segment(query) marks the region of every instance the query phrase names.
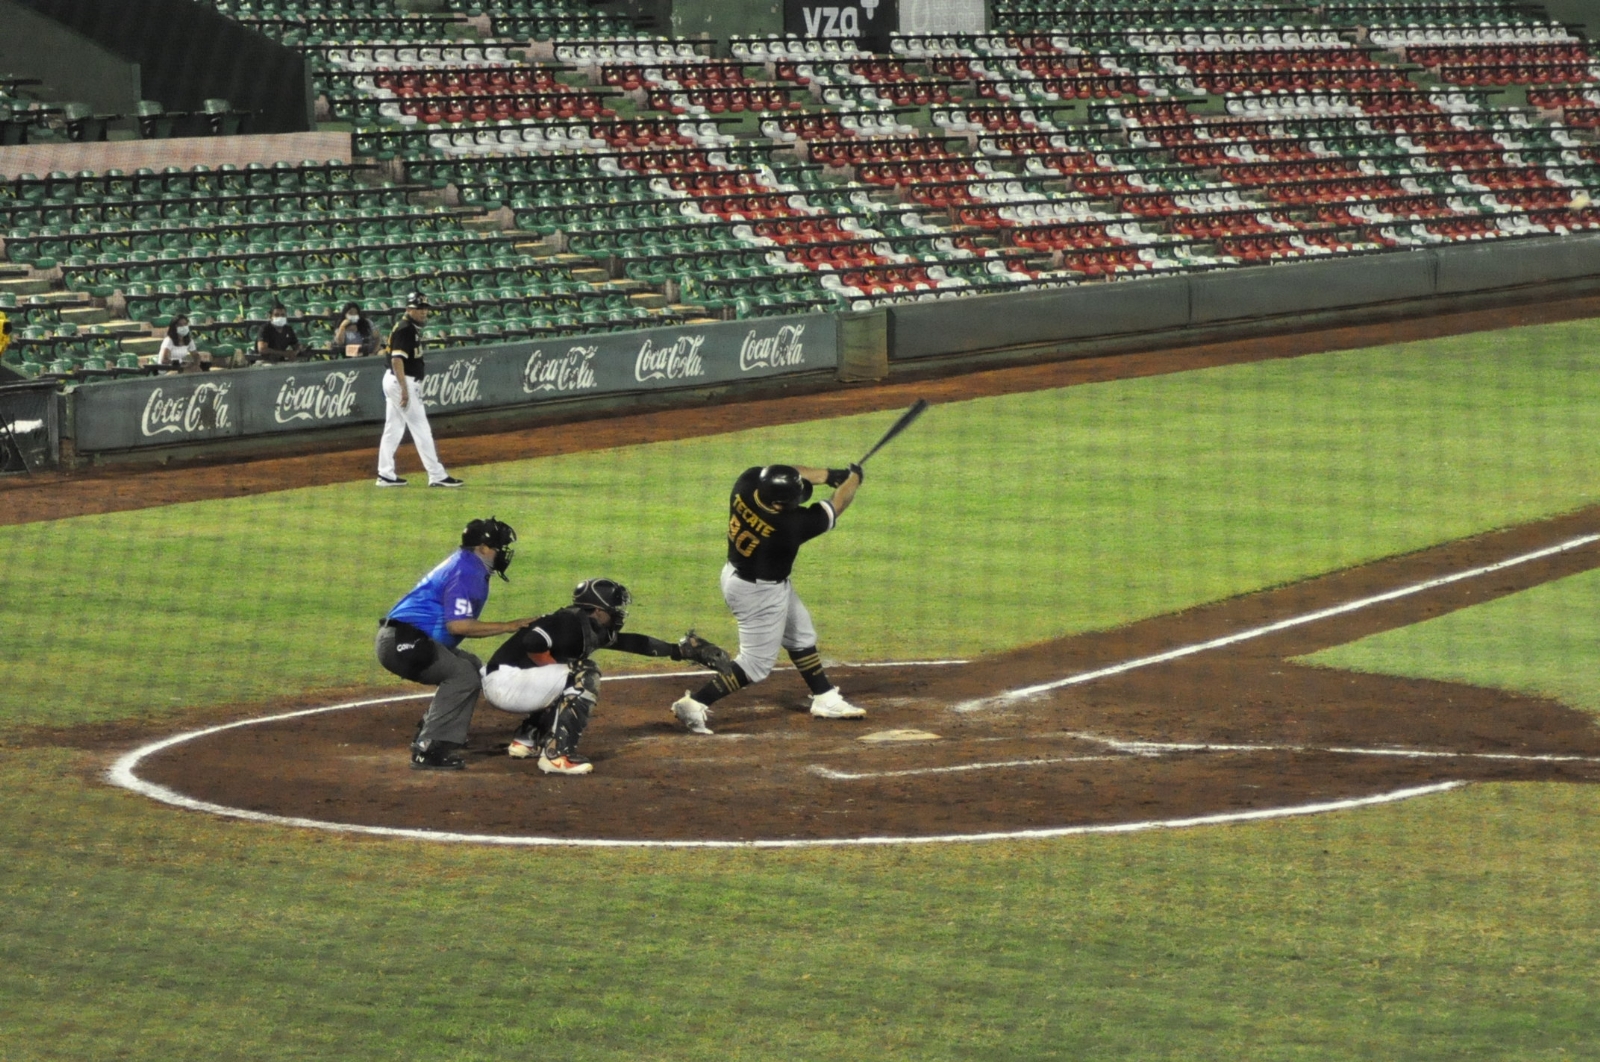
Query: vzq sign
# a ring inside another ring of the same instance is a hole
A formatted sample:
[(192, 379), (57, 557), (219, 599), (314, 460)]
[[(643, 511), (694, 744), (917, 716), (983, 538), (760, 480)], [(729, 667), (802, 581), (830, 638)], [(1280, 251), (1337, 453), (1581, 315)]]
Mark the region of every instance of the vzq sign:
[(897, 0), (834, 0), (830, 3), (823, 0), (785, 0), (785, 34), (811, 39), (834, 39), (854, 41), (864, 48), (876, 51), (888, 51), (889, 35), (898, 29)]

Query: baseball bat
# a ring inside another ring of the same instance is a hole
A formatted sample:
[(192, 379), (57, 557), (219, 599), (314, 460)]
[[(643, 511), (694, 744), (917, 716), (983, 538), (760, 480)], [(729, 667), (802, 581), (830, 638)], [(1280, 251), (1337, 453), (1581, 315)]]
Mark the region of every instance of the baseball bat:
[(925, 399), (917, 399), (885, 433), (875, 445), (863, 456), (859, 460), (857, 464), (864, 465), (866, 461), (894, 438), (908, 427), (928, 408), (929, 404)]

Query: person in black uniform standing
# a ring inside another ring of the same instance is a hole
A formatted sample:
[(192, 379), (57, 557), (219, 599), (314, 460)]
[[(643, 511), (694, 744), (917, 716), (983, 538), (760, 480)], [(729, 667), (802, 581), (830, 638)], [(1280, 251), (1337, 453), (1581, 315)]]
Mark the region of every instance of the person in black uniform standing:
[(380, 487), (403, 487), (407, 481), (396, 474), (395, 454), (408, 429), (428, 476), (430, 487), (461, 487), (463, 482), (448, 473), (438, 458), (419, 387), (424, 375), (420, 330), (431, 308), (422, 292), (413, 292), (408, 296), (406, 311), (391, 332), (389, 340), (390, 369), (385, 373), (382, 386), (386, 400), (386, 419), (380, 442), (376, 485)]
[(500, 646), (482, 670), (482, 692), (488, 703), (504, 711), (526, 715), (507, 751), (513, 759), (537, 757), (541, 772), (577, 775), (591, 773), (592, 763), (574, 752), (597, 701), (601, 674), (590, 655), (603, 648), (638, 655), (687, 660), (725, 670), (731, 665), (724, 651), (691, 632), (675, 644), (640, 634), (621, 633), (632, 598), (626, 586), (606, 578), (587, 579), (575, 588), (571, 605), (525, 624)]
[[(722, 593), (738, 623), (739, 651), (729, 667), (692, 694), (688, 692), (671, 707), (678, 720), (693, 733), (708, 734), (709, 706), (738, 689), (764, 681), (775, 666), (780, 648), (785, 649), (811, 691), (810, 714), (831, 719), (864, 717), (864, 710), (847, 702), (824, 673), (812, 618), (789, 580), (800, 546), (832, 529), (857, 492), (864, 473), (858, 464), (845, 469), (825, 469), (802, 466), (770, 465), (746, 469), (737, 479), (730, 496), (727, 557), (721, 576)], [(824, 483), (835, 490), (830, 500), (808, 506), (814, 483)]]

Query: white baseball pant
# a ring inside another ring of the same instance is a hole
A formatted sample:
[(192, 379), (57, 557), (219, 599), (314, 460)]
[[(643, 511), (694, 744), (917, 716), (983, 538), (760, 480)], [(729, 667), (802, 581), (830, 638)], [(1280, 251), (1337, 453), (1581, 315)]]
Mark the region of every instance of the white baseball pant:
[(390, 479), (397, 478), (395, 458), (398, 448), (408, 429), (431, 483), (440, 482), (449, 476), (437, 455), (418, 381), (408, 381), (408, 402), (403, 408), (400, 403), (400, 385), (391, 370), (384, 373), (382, 386), (386, 401), (386, 415), (378, 457), (378, 474)]
[(570, 670), (566, 664), (550, 664), (536, 667), (524, 668), (502, 666), (482, 677), (482, 693), (492, 706), (511, 713), (528, 714), (553, 705), (568, 686)]
[(735, 661), (753, 685), (763, 680), (773, 671), (780, 649), (807, 649), (817, 644), (817, 636), (811, 616), (789, 580), (750, 582), (739, 577), (731, 564), (725, 564), (721, 574), (721, 586), (724, 598), (738, 623), (739, 651)]

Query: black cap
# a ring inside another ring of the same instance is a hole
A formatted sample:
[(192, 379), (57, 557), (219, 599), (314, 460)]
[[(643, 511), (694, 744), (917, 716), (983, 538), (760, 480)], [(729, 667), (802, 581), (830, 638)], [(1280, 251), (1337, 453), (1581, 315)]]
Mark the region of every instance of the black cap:
[(426, 295), (421, 292), (413, 291), (407, 295), (406, 301), (406, 305), (408, 309), (416, 308), (421, 309), (432, 309), (431, 305), (428, 301)]

